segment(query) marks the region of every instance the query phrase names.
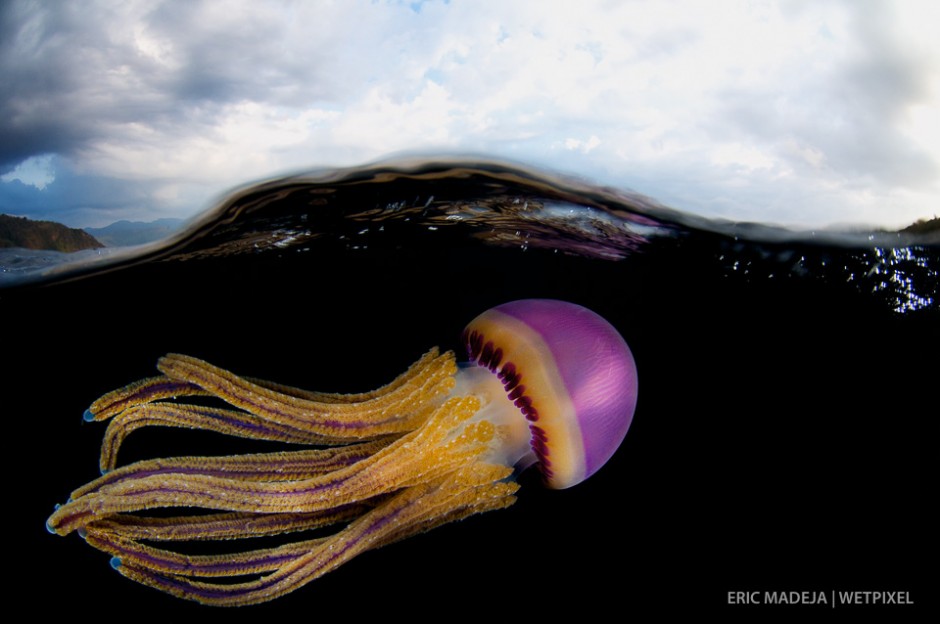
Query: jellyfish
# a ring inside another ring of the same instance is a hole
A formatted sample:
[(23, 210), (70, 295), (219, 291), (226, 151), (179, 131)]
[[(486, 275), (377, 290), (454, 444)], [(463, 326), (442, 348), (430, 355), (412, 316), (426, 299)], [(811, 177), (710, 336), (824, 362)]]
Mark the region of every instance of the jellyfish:
[[(170, 354), (158, 360), (159, 376), (138, 381), (100, 397), (84, 414), (87, 421), (109, 420), (100, 455), (101, 477), (79, 488), (48, 518), (47, 529), (61, 535), (78, 531), (91, 546), (112, 555), (111, 565), (127, 578), (173, 595), (211, 605), (236, 606), (265, 602), (295, 590), (363, 553), (472, 515), (513, 505), (518, 487), (514, 474), (535, 465), (549, 488), (568, 488), (591, 476), (613, 455), (627, 433), (637, 400), (637, 377), (632, 353), (620, 334), (604, 319), (582, 306), (555, 300), (533, 299), (512, 302), (490, 309), (471, 321), (462, 334), (469, 361), (458, 364), (453, 353), (432, 349), (394, 380), (375, 391), (358, 394), (319, 393), (240, 376), (193, 357)], [(117, 468), (117, 455), (123, 440), (134, 430), (153, 426), (203, 429), (241, 437), (307, 445), (303, 450), (208, 457), (152, 458)], [(226, 540), (282, 534), (298, 539), (274, 547), (223, 554), (186, 554), (157, 544), (201, 540)]]

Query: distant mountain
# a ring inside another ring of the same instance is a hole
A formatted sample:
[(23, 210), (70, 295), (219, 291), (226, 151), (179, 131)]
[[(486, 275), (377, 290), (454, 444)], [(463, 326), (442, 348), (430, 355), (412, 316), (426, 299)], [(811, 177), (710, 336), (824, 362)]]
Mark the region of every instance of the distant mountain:
[(70, 252), (105, 247), (95, 237), (83, 230), (70, 228), (62, 224), (49, 221), (34, 221), (26, 218), (0, 214), (0, 247), (15, 247), (38, 250), (53, 250), (63, 252)]
[(924, 242), (930, 244), (935, 244), (940, 243), (940, 218), (935, 217), (929, 220), (919, 220), (913, 224), (901, 230), (902, 233), (911, 233), (920, 235), (924, 237)]
[(128, 246), (138, 245), (162, 239), (179, 230), (185, 220), (174, 218), (163, 218), (150, 222), (133, 222), (125, 220), (119, 221), (102, 228), (84, 228), (87, 232), (109, 247)]

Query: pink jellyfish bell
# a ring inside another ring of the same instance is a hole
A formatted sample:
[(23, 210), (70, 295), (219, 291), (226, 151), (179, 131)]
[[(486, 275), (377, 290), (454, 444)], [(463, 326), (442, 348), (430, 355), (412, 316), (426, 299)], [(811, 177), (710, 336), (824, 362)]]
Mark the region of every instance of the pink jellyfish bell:
[[(99, 461), (104, 475), (77, 490), (48, 520), (49, 531), (63, 535), (76, 530), (93, 546), (112, 555), (112, 566), (128, 578), (180, 597), (214, 605), (233, 606), (265, 602), (292, 591), (366, 551), (474, 514), (512, 505), (518, 486), (511, 474), (537, 463), (549, 487), (565, 489), (591, 476), (612, 456), (627, 432), (636, 406), (637, 378), (633, 356), (623, 339), (608, 322), (584, 307), (556, 300), (521, 300), (496, 307), (475, 318), (463, 332), (470, 362), (458, 366), (453, 353), (433, 349), (392, 382), (372, 392), (348, 395), (312, 392), (235, 374), (191, 357), (171, 353), (157, 363), (162, 375), (136, 382), (99, 398), (86, 413), (86, 420), (110, 420)], [(243, 437), (309, 445), (304, 450), (217, 457), (159, 458), (116, 467), (117, 452), (125, 436), (144, 426), (200, 428)], [(272, 548), (214, 555), (191, 555), (153, 545), (163, 541), (227, 540), (297, 532), (337, 525), (329, 536), (295, 541)], [(152, 517), (135, 513), (157, 508), (199, 508), (208, 512)], [(186, 397), (214, 397), (227, 407), (183, 402)], [(213, 582), (216, 577), (243, 577), (241, 582)]]
[(471, 321), (463, 333), (470, 360), (495, 374), (502, 383), (509, 399), (528, 422), (532, 455), (528, 459), (536, 461), (549, 487), (560, 489), (575, 485), (593, 474), (612, 456), (624, 438), (632, 420), (637, 398), (637, 373), (631, 351), (619, 333), (603, 318), (584, 307), (558, 300), (535, 299), (515, 301), (492, 308)]

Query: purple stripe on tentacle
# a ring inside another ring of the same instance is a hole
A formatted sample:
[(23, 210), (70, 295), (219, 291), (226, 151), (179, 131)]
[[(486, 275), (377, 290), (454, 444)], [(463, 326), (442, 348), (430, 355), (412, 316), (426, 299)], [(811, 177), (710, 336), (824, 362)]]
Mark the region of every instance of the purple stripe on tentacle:
[[(208, 409), (204, 410), (192, 409), (190, 413), (207, 419), (224, 423), (234, 428), (244, 428), (263, 435), (274, 436), (282, 434), (284, 432), (263, 424), (240, 419), (234, 417), (237, 413), (228, 416), (222, 413), (215, 412)], [(292, 431), (300, 431), (295, 428), (288, 428)], [(194, 406), (186, 405), (188, 409)]]
[(195, 390), (202, 392), (204, 391), (201, 387), (186, 381), (167, 379), (166, 381), (159, 383), (147, 385), (135, 392), (120, 400), (105, 406), (109, 409), (113, 409), (113, 406), (122, 404), (131, 403), (137, 404), (151, 402), (146, 400), (150, 396), (166, 395), (171, 396), (178, 393)]
[(137, 393), (142, 394), (168, 392), (178, 392), (186, 390), (200, 390), (202, 389), (198, 386), (189, 382), (168, 379), (166, 382), (152, 385), (148, 387), (146, 393)]
[(159, 568), (183, 575), (209, 576), (216, 575), (230, 575), (246, 568), (271, 567), (277, 567), (294, 560), (306, 554), (274, 552), (241, 561), (225, 561), (202, 565), (177, 560), (168, 556), (159, 556), (161, 553), (153, 554), (133, 547), (137, 543), (127, 544), (114, 542), (105, 538), (97, 541), (108, 546), (107, 551), (118, 555), (124, 561), (153, 568)]

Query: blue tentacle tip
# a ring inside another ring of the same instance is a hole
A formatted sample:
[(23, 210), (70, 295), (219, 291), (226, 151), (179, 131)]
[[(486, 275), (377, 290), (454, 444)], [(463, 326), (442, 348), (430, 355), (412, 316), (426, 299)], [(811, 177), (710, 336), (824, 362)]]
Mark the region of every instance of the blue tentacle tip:
[(122, 565), (122, 561), (120, 557), (115, 556), (110, 560), (110, 564), (112, 568), (116, 570), (120, 568)]
[(83, 414), (83, 418), (85, 422), (90, 422), (95, 420), (95, 416), (93, 412), (89, 409), (86, 409)]
[[(52, 534), (57, 534), (55, 530), (48, 520), (45, 525), (47, 531)], [(56, 503), (54, 506), (54, 510), (57, 510), (61, 508), (61, 504)]]

